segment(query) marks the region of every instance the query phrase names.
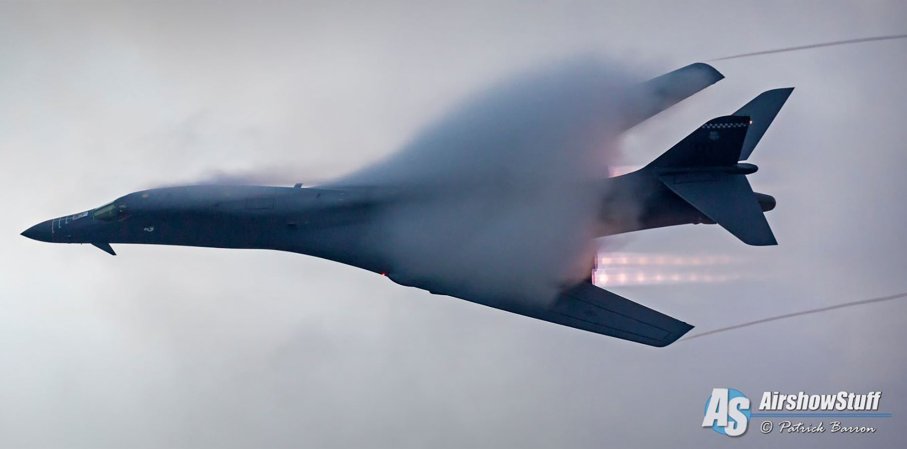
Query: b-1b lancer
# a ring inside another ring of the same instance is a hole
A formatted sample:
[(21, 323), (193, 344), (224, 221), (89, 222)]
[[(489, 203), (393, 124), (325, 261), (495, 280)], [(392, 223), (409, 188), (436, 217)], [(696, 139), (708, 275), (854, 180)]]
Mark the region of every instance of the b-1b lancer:
[[(494, 172), (440, 188), (434, 183), (381, 182), (381, 172), (399, 181), (401, 168), (386, 164), (367, 182), (358, 183), (342, 180), (312, 187), (205, 185), (159, 188), (130, 193), (100, 207), (38, 223), (21, 234), (35, 240), (58, 243), (88, 243), (114, 256), (112, 245), (121, 243), (282, 250), (328, 259), (385, 275), (395, 282), (554, 323), (658, 347), (673, 343), (693, 326), (593, 285), (589, 269), (584, 279), (544, 284), (552, 289), (521, 289), (517, 281), (498, 282), (508, 269), (502, 262), (512, 252), (514, 261), (548, 257), (551, 251), (525, 251), (521, 248), (556, 243), (560, 232), (574, 232), (559, 225), (545, 226), (530, 197), (521, 197), (525, 183), (508, 191), (506, 206), (491, 202), (489, 207), (468, 206), (474, 198), (480, 204), (492, 189), (510, 189), (500, 179), (515, 174), (529, 180), (546, 169), (544, 164), (529, 165), (518, 152), (520, 145), (536, 138), (484, 139), (480, 133), (444, 132), (444, 146), (481, 146), (489, 140), (512, 150), (498, 180)], [(594, 210), (595, 230), (589, 238), (681, 224), (718, 224), (746, 244), (761, 246), (778, 244), (763, 213), (776, 207), (774, 197), (753, 191), (746, 177), (758, 168), (746, 162), (793, 89), (785, 88), (764, 92), (732, 114), (711, 119), (646, 166), (626, 175), (598, 179)], [(626, 130), (724, 78), (711, 66), (699, 62), (636, 85), (621, 97), (617, 131)], [(431, 179), (455, 166), (446, 158), (410, 165), (414, 171), (431, 166)], [(490, 146), (470, 159), (467, 168), (481, 168), (496, 146)], [(426, 267), (428, 260), (412, 254), (455, 258), (451, 266)], [(463, 119), (470, 123), (494, 116), (496, 109), (485, 107)], [(549, 147), (574, 142), (567, 137), (544, 142)], [(531, 240), (519, 237), (523, 228), (534, 226)], [(573, 136), (570, 119), (563, 136)], [(510, 122), (503, 121), (490, 128), (508, 128)], [(529, 166), (523, 176), (517, 169)], [(491, 178), (486, 189), (482, 180)]]

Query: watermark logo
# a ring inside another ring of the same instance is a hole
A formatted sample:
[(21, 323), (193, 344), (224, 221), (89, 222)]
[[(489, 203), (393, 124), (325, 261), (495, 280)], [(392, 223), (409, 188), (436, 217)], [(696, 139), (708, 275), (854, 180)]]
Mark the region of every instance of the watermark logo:
[(736, 437), (742, 435), (746, 432), (748, 422), (751, 417), (751, 400), (740, 391), (732, 388), (714, 388), (706, 402), (704, 417), (702, 423), (702, 427), (710, 427), (716, 432), (731, 437)]
[(702, 427), (711, 429), (717, 433), (731, 437), (737, 437), (745, 434), (752, 418), (761, 421), (757, 427), (761, 434), (794, 434), (817, 433), (846, 434), (866, 434), (877, 433), (878, 427), (863, 422), (847, 423), (848, 420), (862, 420), (892, 417), (892, 413), (879, 411), (882, 391), (872, 391), (865, 393), (857, 393), (845, 391), (829, 394), (811, 394), (801, 391), (794, 394), (786, 394), (776, 391), (765, 391), (757, 405), (740, 391), (732, 388), (713, 388), (705, 404)]

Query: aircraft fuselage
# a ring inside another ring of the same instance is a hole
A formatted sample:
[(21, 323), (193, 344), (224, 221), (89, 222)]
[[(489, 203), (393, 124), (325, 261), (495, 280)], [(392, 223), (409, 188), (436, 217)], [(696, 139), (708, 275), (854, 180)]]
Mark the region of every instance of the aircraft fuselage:
[[(382, 231), (372, 224), (388, 209), (401, 203), (422, 201), (424, 195), (365, 189), (344, 190), (319, 188), (209, 185), (159, 188), (131, 193), (99, 208), (41, 222), (22, 234), (37, 240), (57, 243), (124, 244), (147, 244), (226, 248), (267, 249), (295, 252), (332, 260), (380, 273), (387, 272), (390, 267), (382, 252)], [(661, 184), (647, 169), (602, 181), (598, 235), (604, 236), (651, 228), (694, 223), (712, 223), (709, 219)], [(774, 208), (774, 198), (757, 193), (762, 210)]]

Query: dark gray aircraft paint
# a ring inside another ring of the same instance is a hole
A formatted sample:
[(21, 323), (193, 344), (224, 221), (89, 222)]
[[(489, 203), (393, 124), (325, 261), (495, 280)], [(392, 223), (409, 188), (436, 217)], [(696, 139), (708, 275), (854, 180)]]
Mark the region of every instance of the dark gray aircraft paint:
[[(478, 295), (441, 277), (409, 278), (390, 256), (378, 224), (391, 209), (408, 204), (443, 204), (451, 195), (428, 188), (386, 187), (356, 187), (329, 184), (323, 187), (207, 186), (171, 187), (134, 192), (94, 209), (45, 221), (21, 233), (26, 237), (45, 242), (91, 244), (114, 256), (111, 244), (127, 243), (228, 248), (255, 248), (295, 252), (340, 262), (384, 275), (403, 285), (412, 286), (567, 326), (659, 347), (671, 344), (691, 329), (690, 325), (592, 285), (591, 280), (561, 286), (556, 298), (542, 302)], [(753, 192), (746, 178), (758, 168), (746, 161), (791, 92), (789, 88), (764, 92), (734, 114), (710, 120), (641, 170), (622, 176), (601, 180), (597, 235), (602, 236), (659, 227), (699, 223), (718, 224), (748, 245), (773, 245), (777, 243), (763, 213), (775, 207), (774, 197)], [(723, 78), (714, 68), (704, 64), (693, 64), (642, 84), (627, 96), (636, 99), (622, 117), (621, 129), (627, 129)]]

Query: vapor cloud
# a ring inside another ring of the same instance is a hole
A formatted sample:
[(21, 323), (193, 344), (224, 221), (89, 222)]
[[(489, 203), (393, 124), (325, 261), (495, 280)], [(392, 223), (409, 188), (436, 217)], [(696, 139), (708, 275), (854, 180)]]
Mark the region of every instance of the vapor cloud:
[(472, 97), (418, 135), (398, 153), (375, 166), (353, 174), (332, 185), (343, 186), (366, 186), (380, 190), (399, 190), (409, 195), (381, 214), (383, 235), (376, 236), (390, 251), (388, 275), (399, 283), (486, 303), (552, 301), (560, 289), (589, 277), (594, 256), (593, 229), (603, 191), (600, 181), (608, 177), (608, 167), (616, 160), (626, 94), (638, 80), (619, 64), (607, 64), (591, 59), (577, 59), (561, 65), (553, 65), (504, 81)]

